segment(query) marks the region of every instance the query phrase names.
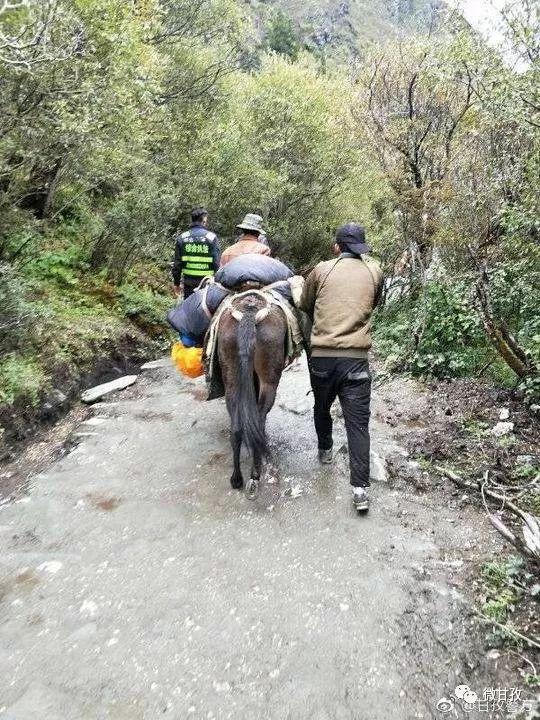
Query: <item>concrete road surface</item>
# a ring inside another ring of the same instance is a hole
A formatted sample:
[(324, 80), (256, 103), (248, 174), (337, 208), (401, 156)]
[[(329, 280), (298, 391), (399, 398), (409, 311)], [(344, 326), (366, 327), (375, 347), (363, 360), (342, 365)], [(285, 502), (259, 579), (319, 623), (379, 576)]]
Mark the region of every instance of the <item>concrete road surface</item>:
[[(223, 402), (205, 403), (203, 384), (181, 379), (171, 368), (156, 369), (142, 376), (136, 386), (94, 407), (94, 416), (77, 429), (79, 445), (33, 481), (26, 497), (0, 507), (0, 720), (153, 720), (167, 718), (314, 720), (354, 719), (376, 720), (439, 717), (434, 709), (443, 689), (439, 663), (429, 654), (457, 610), (445, 574), (432, 575), (445, 557), (436, 538), (458, 533), (446, 512), (380, 482), (373, 487), (373, 508), (368, 518), (358, 517), (350, 506), (346, 457), (340, 453), (335, 469), (318, 466), (306, 369), (300, 364), (285, 374), (277, 403), (268, 423), (274, 455), (260, 497), (254, 502), (229, 487), (230, 461), (228, 422)], [(378, 453), (396, 450), (386, 427), (375, 421), (373, 428)], [(438, 597), (438, 610), (426, 597)], [(428, 653), (421, 668), (416, 657)]]

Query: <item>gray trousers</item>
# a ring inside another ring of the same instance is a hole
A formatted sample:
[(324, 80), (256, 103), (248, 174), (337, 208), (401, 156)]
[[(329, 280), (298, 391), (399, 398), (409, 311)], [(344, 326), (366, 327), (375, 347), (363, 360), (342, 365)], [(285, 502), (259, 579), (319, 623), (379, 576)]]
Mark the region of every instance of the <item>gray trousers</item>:
[(370, 444), (369, 429), (371, 386), (371, 379), (368, 360), (362, 359), (335, 357), (311, 357), (310, 362), (310, 377), (315, 400), (314, 417), (319, 449), (324, 450), (332, 449), (333, 443), (332, 431), (333, 425), (330, 411), (334, 400), (338, 397), (342, 408), (348, 441), (351, 485), (358, 487), (368, 487), (370, 483)]

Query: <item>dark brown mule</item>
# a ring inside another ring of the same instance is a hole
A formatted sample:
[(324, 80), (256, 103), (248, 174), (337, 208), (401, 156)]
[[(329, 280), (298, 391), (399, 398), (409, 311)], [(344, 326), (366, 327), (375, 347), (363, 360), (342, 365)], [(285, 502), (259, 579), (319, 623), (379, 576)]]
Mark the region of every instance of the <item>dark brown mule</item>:
[(274, 405), (277, 389), (285, 364), (285, 349), (287, 330), (286, 320), (281, 310), (274, 305), (269, 305), (261, 295), (249, 294), (237, 298), (230, 309), (226, 310), (221, 318), (218, 333), (218, 350), (225, 391), (226, 404), (231, 420), (231, 440), (234, 462), (234, 471), (230, 481), (234, 489), (243, 489), (244, 483), (240, 463), (240, 455), (242, 443), (252, 452), (253, 462), (251, 477), (257, 486), (260, 478), (263, 459), (269, 453), (265, 427), (267, 414)]

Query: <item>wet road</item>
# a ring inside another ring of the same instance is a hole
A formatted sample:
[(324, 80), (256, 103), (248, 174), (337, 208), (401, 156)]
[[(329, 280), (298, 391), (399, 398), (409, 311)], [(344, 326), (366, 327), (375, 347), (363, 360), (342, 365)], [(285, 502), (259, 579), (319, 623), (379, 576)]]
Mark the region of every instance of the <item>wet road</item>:
[[(222, 402), (201, 403), (202, 385), (183, 380), (170, 369), (157, 369), (142, 377), (134, 388), (94, 407), (94, 417), (78, 428), (80, 445), (33, 481), (28, 497), (0, 508), (0, 545), (2, 576), (0, 587), (0, 718), (12, 720), (140, 720), (198, 718), (325, 720), (357, 718), (377, 719), (428, 717), (408, 684), (400, 621), (418, 587), (418, 569), (438, 555), (429, 528), (433, 516), (381, 482), (374, 487), (374, 507), (368, 518), (357, 517), (350, 505), (345, 457), (341, 455), (335, 468), (318, 467), (305, 368), (286, 372), (268, 428), (275, 456), (260, 497), (253, 503), (229, 487), (230, 461), (226, 412)], [(393, 445), (385, 427), (374, 422), (375, 444), (381, 454)], [(403, 507), (415, 508), (414, 523), (398, 519)]]

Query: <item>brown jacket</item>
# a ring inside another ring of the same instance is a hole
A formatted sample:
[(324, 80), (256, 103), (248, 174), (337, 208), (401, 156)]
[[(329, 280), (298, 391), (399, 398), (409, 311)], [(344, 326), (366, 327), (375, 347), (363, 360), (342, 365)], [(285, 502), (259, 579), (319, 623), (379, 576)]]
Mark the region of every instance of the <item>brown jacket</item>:
[(300, 308), (313, 318), (313, 324), (311, 340), (313, 356), (346, 357), (365, 358), (372, 344), (371, 335), (371, 316), (380, 294), (383, 278), (380, 266), (374, 259), (364, 255), (360, 258), (347, 256), (318, 264), (307, 278), (300, 303)]
[(231, 246), (225, 249), (221, 257), (220, 266), (224, 265), (240, 255), (249, 254), (257, 254), (270, 255), (271, 252), (269, 247), (262, 243), (256, 240), (254, 236), (242, 235), (238, 241)]

